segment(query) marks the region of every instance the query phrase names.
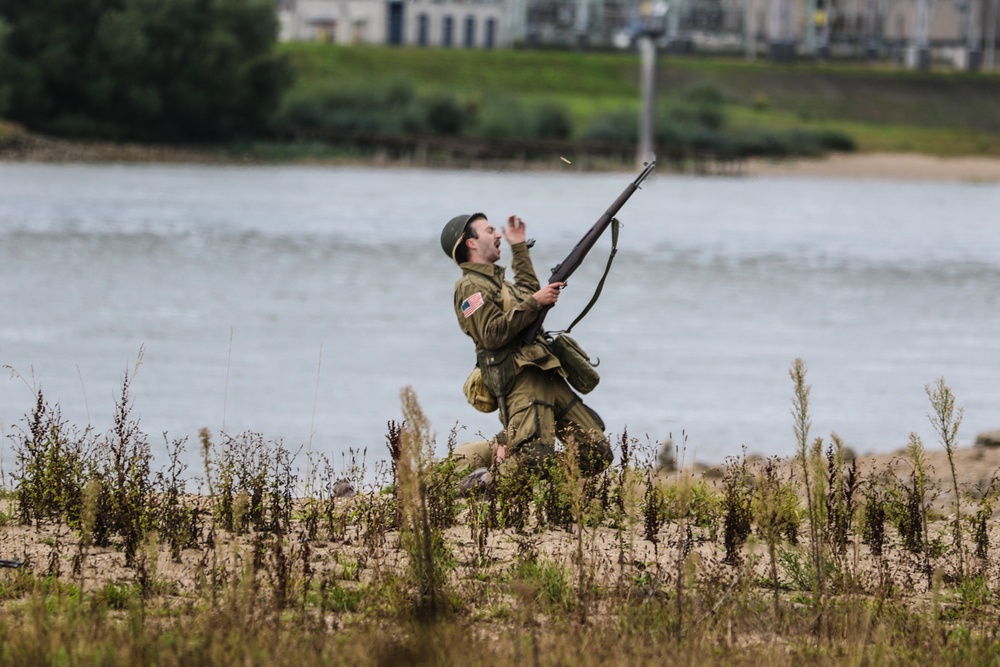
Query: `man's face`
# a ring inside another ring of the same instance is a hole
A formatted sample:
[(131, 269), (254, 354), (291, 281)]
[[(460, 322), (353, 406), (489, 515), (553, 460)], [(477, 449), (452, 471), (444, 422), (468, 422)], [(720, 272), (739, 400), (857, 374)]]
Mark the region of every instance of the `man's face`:
[(500, 248), (502, 235), (488, 220), (480, 219), (471, 223), (471, 229), (476, 233), (477, 238), (466, 240), (469, 250), (470, 261), (478, 261), (479, 263), (492, 264), (500, 260)]

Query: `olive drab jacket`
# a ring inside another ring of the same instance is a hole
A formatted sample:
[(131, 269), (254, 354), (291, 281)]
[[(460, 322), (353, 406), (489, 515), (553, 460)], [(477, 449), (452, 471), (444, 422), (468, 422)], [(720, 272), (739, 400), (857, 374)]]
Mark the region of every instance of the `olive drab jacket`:
[(475, 341), (477, 354), (484, 349), (495, 350), (514, 343), (513, 357), (518, 369), (528, 365), (535, 366), (543, 370), (561, 370), (558, 359), (553, 355), (544, 339), (540, 336), (530, 344), (515, 344), (520, 332), (535, 319), (542, 307), (532, 296), (540, 287), (525, 243), (512, 244), (514, 285), (505, 281), (505, 269), (501, 266), (468, 262), (460, 264), (463, 274), (455, 285), (454, 299), (456, 316), (463, 331)]

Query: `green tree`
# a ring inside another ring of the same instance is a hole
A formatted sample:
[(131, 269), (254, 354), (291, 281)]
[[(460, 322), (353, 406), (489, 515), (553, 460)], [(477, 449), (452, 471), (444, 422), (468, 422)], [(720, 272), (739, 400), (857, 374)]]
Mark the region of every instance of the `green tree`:
[(67, 136), (156, 141), (210, 141), (257, 134), (264, 128), (292, 79), (289, 63), (272, 53), (277, 31), (276, 14), (271, 0), (0, 0), (0, 69), (0, 114), (38, 131)]

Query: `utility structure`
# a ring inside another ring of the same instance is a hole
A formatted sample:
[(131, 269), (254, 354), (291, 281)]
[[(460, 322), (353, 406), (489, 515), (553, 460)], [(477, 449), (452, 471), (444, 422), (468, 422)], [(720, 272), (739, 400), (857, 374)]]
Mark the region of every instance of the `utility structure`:
[(931, 65), (929, 35), (930, 20), (932, 0), (916, 0), (915, 31), (908, 58), (910, 66), (923, 71), (929, 70)]
[(981, 57), (977, 32), (977, 24), (973, 16), (973, 0), (956, 0), (955, 4), (960, 16), (961, 30), (965, 43), (965, 51), (962, 66), (969, 71), (976, 71), (980, 68)]
[(986, 70), (992, 72), (995, 66), (995, 57), (996, 47), (998, 14), (1000, 14), (1000, 0), (991, 0), (988, 8), (985, 39), (986, 44), (985, 65)]
[(641, 168), (646, 158), (654, 152), (654, 135), (656, 115), (657, 80), (657, 40), (665, 34), (665, 18), (669, 7), (666, 0), (644, 0), (641, 4), (634, 34), (640, 55), (640, 87), (642, 96), (638, 138), (637, 163)]

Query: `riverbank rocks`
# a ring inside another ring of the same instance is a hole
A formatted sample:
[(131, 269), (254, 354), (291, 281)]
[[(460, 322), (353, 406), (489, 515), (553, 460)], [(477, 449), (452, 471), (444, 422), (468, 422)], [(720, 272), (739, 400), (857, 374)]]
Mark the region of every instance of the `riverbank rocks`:
[(991, 448), (1000, 447), (1000, 429), (986, 432), (978, 433), (975, 443), (975, 447), (986, 447)]

